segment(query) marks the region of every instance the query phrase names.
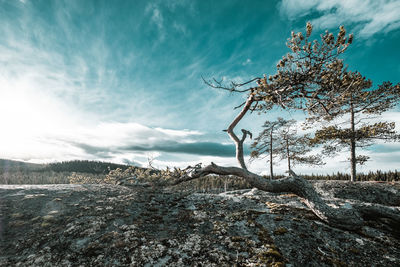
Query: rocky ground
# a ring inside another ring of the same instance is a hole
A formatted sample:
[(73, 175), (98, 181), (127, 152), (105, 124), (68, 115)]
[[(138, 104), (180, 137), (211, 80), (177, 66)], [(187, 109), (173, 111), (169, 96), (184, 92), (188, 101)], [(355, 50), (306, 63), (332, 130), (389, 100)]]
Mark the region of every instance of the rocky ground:
[[(350, 232), (331, 227), (323, 223), (294, 194), (273, 194), (254, 189), (235, 191), (218, 194), (208, 194), (177, 192), (172, 189), (158, 189), (109, 185), (56, 185), (0, 186), (0, 266), (400, 266), (400, 226), (398, 231), (388, 228), (384, 221), (373, 221), (358, 232)], [(362, 201), (379, 203), (400, 208), (400, 184), (376, 183), (314, 182), (315, 187), (331, 205), (340, 206)]]

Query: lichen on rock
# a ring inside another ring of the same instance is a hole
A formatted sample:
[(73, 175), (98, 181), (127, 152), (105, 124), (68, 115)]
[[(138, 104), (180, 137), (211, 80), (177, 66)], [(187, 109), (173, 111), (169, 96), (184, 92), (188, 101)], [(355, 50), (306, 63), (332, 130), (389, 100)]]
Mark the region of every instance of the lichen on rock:
[[(346, 231), (332, 227), (320, 221), (295, 195), (269, 193), (258, 190), (241, 190), (216, 194), (207, 194), (176, 191), (172, 188), (158, 189), (131, 186), (127, 187), (115, 185), (55, 185), (23, 189), (0, 185), (0, 266), (99, 266), (286, 266), (339, 266), (343, 264), (351, 266), (400, 266), (400, 236), (386, 228), (384, 222), (373, 222), (358, 232)], [(338, 197), (341, 185), (335, 188), (333, 183), (316, 186), (330, 192), (325, 196), (327, 201), (338, 206), (343, 205), (344, 199)], [(346, 193), (355, 196), (355, 192), (348, 189)], [(357, 200), (353, 196), (351, 204)]]

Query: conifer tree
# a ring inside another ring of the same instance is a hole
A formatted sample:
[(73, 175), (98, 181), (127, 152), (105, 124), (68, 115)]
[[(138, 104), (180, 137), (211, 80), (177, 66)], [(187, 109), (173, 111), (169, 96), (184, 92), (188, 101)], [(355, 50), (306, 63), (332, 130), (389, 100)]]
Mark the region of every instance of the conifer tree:
[[(322, 220), (333, 226), (352, 230), (359, 229), (365, 222), (366, 218), (377, 217), (383, 217), (388, 218), (398, 224), (400, 220), (398, 213), (389, 208), (376, 205), (363, 206), (359, 205), (352, 208), (333, 208), (327, 204), (315, 190), (312, 185), (303, 178), (296, 175), (293, 171), (289, 172), (291, 176), (286, 178), (268, 181), (261, 176), (247, 170), (243, 157), (243, 143), (250, 132), (242, 128), (242, 137), (240, 139), (233, 130), (248, 112), (258, 110), (267, 111), (273, 107), (278, 106), (284, 109), (289, 108), (304, 110), (310, 115), (320, 114), (321, 109), (326, 116), (330, 116), (332, 110), (335, 106), (335, 95), (344, 89), (328, 82), (323, 77), (327, 75), (334, 77), (340, 77), (343, 73), (343, 62), (339, 57), (352, 42), (353, 37), (350, 33), (347, 37), (345, 29), (342, 25), (336, 39), (332, 33), (327, 32), (321, 36), (321, 41), (316, 40), (309, 42), (313, 26), (307, 22), (306, 37), (301, 33), (293, 33), (287, 44), (292, 51), (282, 58), (278, 65), (278, 73), (269, 77), (257, 77), (246, 82), (238, 83), (233, 82), (228, 86), (217, 80), (205, 81), (211, 87), (234, 92), (247, 94), (247, 99), (243, 104), (237, 107), (242, 109), (229, 126), (226, 131), (236, 145), (236, 155), (240, 168), (219, 166), (214, 163), (203, 167), (199, 164), (193, 167), (189, 166), (184, 170), (185, 175), (181, 175), (167, 184), (173, 185), (199, 178), (209, 174), (242, 176), (250, 185), (269, 192), (292, 192), (305, 199), (305, 204)], [(249, 86), (255, 82), (256, 86)]]
[(258, 137), (257, 136), (251, 146), (254, 150), (251, 151), (251, 159), (258, 158), (265, 158), (261, 155), (266, 154), (270, 155), (269, 156), (268, 160), (270, 167), (270, 179), (274, 179), (273, 168), (273, 159), (277, 157), (276, 151), (276, 147), (279, 139), (278, 131), (287, 121), (279, 117), (277, 121), (266, 121), (263, 126), (264, 130), (260, 133)]
[(308, 121), (317, 121), (324, 118), (332, 122), (333, 119), (345, 119), (342, 123), (331, 123), (316, 132), (312, 143), (317, 144), (324, 144), (324, 154), (330, 156), (344, 149), (350, 150), (351, 176), (351, 181), (356, 181), (356, 165), (365, 163), (370, 157), (362, 155), (356, 155), (356, 147), (360, 148), (369, 146), (373, 144), (378, 140), (386, 142), (400, 140), (400, 136), (395, 129), (395, 123), (381, 120), (380, 115), (384, 112), (394, 107), (398, 102), (400, 98), (400, 84), (394, 85), (390, 82), (384, 82), (376, 88), (372, 88), (372, 81), (365, 78), (358, 72), (352, 72), (345, 70), (340, 77), (325, 77), (325, 82), (341, 88), (343, 90), (335, 90), (335, 95), (333, 96), (336, 101), (330, 108), (330, 112), (327, 116), (321, 109), (320, 112), (321, 117), (313, 116)]
[[(324, 152), (328, 156), (346, 147), (350, 148), (351, 180), (355, 180), (357, 163), (365, 163), (369, 158), (365, 156), (356, 156), (356, 146), (364, 147), (371, 144), (378, 139), (386, 141), (395, 141), (399, 138), (395, 131), (395, 123), (387, 122), (381, 122), (372, 123), (365, 120), (374, 116), (378, 116), (392, 108), (400, 101), (400, 84), (394, 85), (390, 82), (385, 82), (376, 88), (372, 88), (372, 82), (364, 77), (360, 73), (348, 71), (339, 55), (344, 52), (353, 41), (353, 34), (346, 36), (346, 29), (341, 25), (337, 37), (327, 31), (321, 37), (321, 42), (314, 40), (313, 42), (309, 41), (313, 26), (307, 22), (306, 37), (301, 33), (293, 34), (287, 45), (293, 51), (283, 57), (277, 66), (278, 71), (276, 75), (269, 77), (275, 93), (279, 91), (279, 95), (271, 100), (277, 101), (285, 108), (294, 108), (308, 111), (308, 122), (313, 122), (325, 119), (331, 121), (335, 118), (349, 116), (349, 126), (344, 128), (337, 125), (326, 127), (316, 133), (314, 144), (321, 143), (326, 143)], [(281, 92), (285, 92), (284, 99), (292, 101), (281, 102)]]
[(320, 157), (316, 155), (307, 155), (312, 149), (310, 142), (310, 134), (300, 135), (297, 134), (296, 120), (286, 120), (280, 117), (275, 121), (266, 121), (263, 126), (265, 129), (261, 132), (252, 145), (253, 150), (251, 153), (252, 158), (257, 158), (262, 157), (263, 154), (268, 154), (269, 158), (271, 179), (273, 179), (273, 158), (279, 157), (280, 160), (287, 160), (288, 171), (291, 171), (293, 166), (296, 164), (319, 165), (324, 165)]

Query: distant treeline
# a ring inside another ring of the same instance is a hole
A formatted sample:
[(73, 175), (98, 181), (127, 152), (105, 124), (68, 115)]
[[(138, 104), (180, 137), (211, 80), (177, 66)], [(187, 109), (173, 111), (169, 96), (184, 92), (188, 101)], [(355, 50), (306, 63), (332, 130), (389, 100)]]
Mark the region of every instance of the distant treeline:
[[(71, 177), (77, 173), (81, 175), (98, 179), (105, 179), (115, 170), (119, 169), (119, 173), (131, 168), (144, 171), (147, 169), (144, 168), (106, 162), (82, 160), (67, 161), (47, 164), (35, 164), (9, 160), (0, 159), (0, 184), (46, 184), (69, 183)], [(183, 189), (190, 189), (197, 191), (230, 190), (247, 188), (250, 186), (243, 178), (230, 176), (223, 176), (219, 177), (213, 176), (202, 177), (182, 184), (176, 187)], [(357, 174), (357, 181), (400, 181), (400, 174), (398, 170), (386, 172), (379, 170), (374, 172), (362, 173)], [(311, 180), (350, 180), (350, 174), (345, 174), (339, 172), (335, 174), (325, 175), (318, 174), (306, 175), (300, 175), (306, 179)], [(269, 176), (263, 176), (268, 180)], [(278, 177), (277, 178), (282, 178), (283, 176)]]
[(97, 161), (79, 160), (72, 161), (66, 161), (54, 163), (47, 164), (45, 168), (46, 171), (63, 172), (75, 172), (95, 174), (108, 174), (110, 170), (114, 170), (118, 168), (124, 170), (130, 167), (129, 165), (117, 164), (106, 162)]
[(25, 172), (38, 171), (43, 170), (45, 165), (43, 164), (39, 164), (29, 163), (18, 161), (2, 159), (0, 159), (0, 173), (17, 172)]
[(208, 176), (186, 182), (177, 185), (176, 188), (180, 190), (185, 190), (197, 192), (219, 193), (221, 192), (235, 190), (251, 188), (251, 186), (244, 178), (228, 175), (230, 176)]
[[(251, 188), (251, 185), (244, 179), (240, 177), (230, 176), (208, 176), (193, 180), (177, 185), (176, 188), (186, 190), (198, 192), (208, 192), (217, 193), (232, 190), (236, 190), (240, 189)], [(357, 175), (357, 181), (400, 181), (400, 174), (397, 170), (385, 172), (378, 170), (378, 171), (366, 173), (366, 174), (361, 173)], [(300, 175), (308, 180), (350, 180), (350, 174), (345, 174), (338, 172), (339, 173), (328, 175), (320, 175), (316, 174), (308, 175)], [(285, 176), (274, 176), (275, 179), (283, 178)], [(263, 176), (267, 179), (269, 179), (269, 176)]]
[[(393, 171), (389, 171), (385, 172), (380, 170), (378, 170), (374, 172), (371, 171), (367, 173), (358, 173), (356, 176), (356, 181), (400, 181), (400, 174), (397, 170)], [(317, 174), (307, 175), (302, 175), (305, 179), (310, 180), (350, 180), (350, 174), (346, 174), (338, 172), (339, 173), (328, 175), (321, 175)]]
[(128, 165), (97, 161), (81, 160), (66, 161), (44, 164), (36, 164), (17, 161), (0, 159), (0, 173), (17, 172), (46, 172), (50, 171), (57, 172), (75, 172), (95, 174), (108, 174), (110, 170), (114, 170), (118, 168), (125, 170), (130, 166)]

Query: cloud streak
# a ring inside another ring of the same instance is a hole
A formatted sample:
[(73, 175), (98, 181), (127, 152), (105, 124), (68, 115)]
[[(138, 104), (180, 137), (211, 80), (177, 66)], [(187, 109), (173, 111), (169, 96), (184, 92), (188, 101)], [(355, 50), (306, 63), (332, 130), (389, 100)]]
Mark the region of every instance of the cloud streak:
[(381, 32), (387, 33), (396, 30), (400, 28), (400, 2), (395, 0), (307, 0), (283, 0), (280, 4), (280, 13), (292, 20), (312, 14), (318, 18), (310, 20), (314, 26), (324, 29), (327, 28), (337, 27), (338, 23), (342, 24), (347, 23), (357, 23), (354, 29), (358, 32), (357, 36), (367, 38)]
[(124, 146), (115, 148), (105, 147), (100, 147), (92, 146), (87, 144), (71, 143), (72, 145), (82, 149), (87, 153), (93, 155), (103, 158), (111, 158), (110, 154), (114, 153), (127, 152), (155, 152), (180, 153), (201, 156), (231, 157), (235, 156), (235, 149), (234, 145), (227, 145), (218, 143), (210, 142), (204, 142), (182, 143), (173, 141), (160, 144), (150, 145), (146, 144), (129, 146)]

